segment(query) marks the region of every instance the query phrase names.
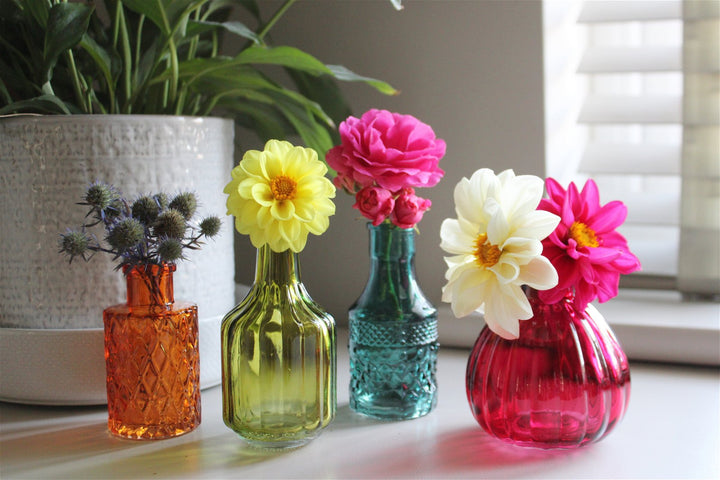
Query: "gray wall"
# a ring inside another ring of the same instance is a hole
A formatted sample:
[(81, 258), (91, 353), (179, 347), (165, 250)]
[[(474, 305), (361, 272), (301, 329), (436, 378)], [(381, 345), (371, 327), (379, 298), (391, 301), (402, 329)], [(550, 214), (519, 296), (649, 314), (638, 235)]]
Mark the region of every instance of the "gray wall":
[[(344, 83), (343, 88), (357, 116), (372, 107), (413, 115), (431, 125), (448, 146), (446, 157), (440, 163), (446, 174), (439, 185), (431, 189), (419, 189), (418, 193), (432, 200), (433, 206), (418, 227), (416, 267), (420, 283), (427, 296), (439, 307), (445, 267), (439, 247), (439, 229), (443, 219), (454, 215), (452, 190), (459, 180), (484, 166), (499, 171), (511, 167), (518, 173), (544, 175), (542, 21), (540, 1), (436, 0), (404, 0), (405, 10), (395, 11), (387, 0), (308, 0), (296, 3), (273, 29), (273, 43), (296, 46), (331, 64), (342, 64), (358, 73), (387, 81), (403, 93), (394, 97), (387, 97), (364, 85)], [(327, 232), (321, 237), (312, 236), (300, 257), (304, 280), (312, 297), (330, 311), (341, 324), (346, 322), (346, 310), (359, 295), (367, 279), (368, 263), (366, 223), (351, 206), (354, 200), (342, 192), (338, 192), (336, 213)], [(241, 239), (237, 247), (239, 260), (238, 282), (252, 284), (255, 251), (247, 239)], [(242, 137), (243, 148), (259, 148), (256, 140)], [(278, 3), (263, 1), (266, 8)]]

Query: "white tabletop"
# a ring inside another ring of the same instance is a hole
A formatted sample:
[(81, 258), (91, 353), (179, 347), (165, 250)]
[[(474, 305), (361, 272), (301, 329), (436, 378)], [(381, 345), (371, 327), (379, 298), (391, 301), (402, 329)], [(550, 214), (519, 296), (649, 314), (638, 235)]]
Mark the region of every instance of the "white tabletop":
[(486, 435), (473, 419), (466, 401), (464, 378), (468, 350), (441, 348), (438, 371), (440, 396), (437, 408), (425, 418), (399, 422), (380, 422), (356, 414), (349, 409), (347, 388), (349, 377), (346, 348), (342, 339), (339, 347), (338, 410), (336, 419), (317, 439), (304, 447), (288, 452), (267, 452), (250, 448), (222, 423), (220, 387), (202, 391), (203, 424), (192, 433), (170, 440), (143, 442), (117, 439), (107, 434), (105, 407), (39, 407), (0, 403), (0, 476), (4, 480), (16, 478), (314, 478), (710, 478), (720, 478), (720, 377), (718, 369), (641, 363), (631, 364), (632, 390), (629, 409), (623, 421), (602, 442), (572, 451), (545, 451), (509, 446)]

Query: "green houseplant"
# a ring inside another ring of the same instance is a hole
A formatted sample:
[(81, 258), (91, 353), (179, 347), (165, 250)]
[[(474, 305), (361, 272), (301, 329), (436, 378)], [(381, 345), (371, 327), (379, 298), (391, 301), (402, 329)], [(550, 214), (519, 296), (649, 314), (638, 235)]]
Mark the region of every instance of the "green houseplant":
[[(327, 65), (294, 47), (270, 45), (270, 32), (296, 0), (263, 3), (255, 0), (0, 0), (0, 184), (0, 222), (7, 227), (6, 248), (0, 252), (0, 287), (0, 335), (23, 334), (43, 329), (80, 343), (77, 348), (49, 337), (51, 344), (78, 355), (58, 355), (45, 372), (26, 372), (27, 382), (0, 384), (0, 397), (28, 402), (73, 404), (105, 402), (102, 355), (86, 354), (85, 345), (91, 344), (101, 353), (102, 335), (97, 336), (103, 306), (111, 297), (123, 295), (124, 286), (105, 258), (88, 265), (65, 265), (57, 255), (58, 235), (72, 220), (66, 208), (59, 208), (78, 197), (96, 179), (124, 185), (124, 194), (133, 195), (172, 188), (192, 189), (203, 201), (202, 209), (224, 211), (222, 187), (232, 166), (234, 125), (256, 132), (260, 140), (297, 136), (321, 155), (334, 144), (335, 125), (350, 112), (335, 81), (363, 81), (381, 92), (394, 95), (395, 90), (386, 83), (357, 75), (342, 66)], [(214, 248), (192, 253), (185, 269), (176, 276), (176, 295), (194, 299), (199, 307), (201, 338), (219, 338), (219, 316), (235, 303), (232, 231), (228, 222), (214, 240)], [(205, 365), (219, 364), (219, 344), (200, 348)], [(15, 355), (23, 366), (27, 355), (48, 355), (46, 347), (36, 344)], [(206, 368), (200, 381), (206, 386), (219, 383), (219, 373)], [(72, 383), (73, 378), (87, 378), (92, 390)], [(236, 52), (221, 48), (222, 40), (234, 40)]]
[[(69, 2), (58, 0), (0, 0), (0, 114), (33, 112), (51, 114), (156, 114), (197, 116), (218, 115), (233, 118), (237, 124), (255, 131), (262, 141), (298, 133), (303, 141), (322, 155), (333, 145), (334, 123), (349, 115), (349, 109), (334, 80), (362, 81), (387, 94), (397, 93), (388, 83), (356, 75), (343, 66), (324, 64), (309, 54), (290, 46), (270, 46), (268, 36), (275, 23), (298, 0), (287, 0), (265, 21), (255, 0), (99, 0), (95, 2)], [(239, 37), (243, 45), (238, 53), (231, 56), (223, 54), (220, 47), (223, 36)], [(267, 66), (281, 67), (288, 75), (292, 88), (272, 77), (283, 76)], [(249, 21), (229, 19), (234, 11)], [(247, 26), (250, 21), (258, 25), (254, 30)]]

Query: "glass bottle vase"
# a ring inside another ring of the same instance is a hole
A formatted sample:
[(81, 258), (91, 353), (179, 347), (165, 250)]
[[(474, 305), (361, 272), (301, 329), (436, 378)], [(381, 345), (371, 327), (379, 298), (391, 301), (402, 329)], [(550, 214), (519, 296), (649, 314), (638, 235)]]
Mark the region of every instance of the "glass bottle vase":
[(576, 310), (571, 295), (554, 305), (542, 304), (534, 290), (527, 289), (528, 297), (533, 310), (533, 318), (520, 322), (519, 339), (505, 340), (486, 327), (481, 331), (469, 358), (466, 375), (467, 396), (474, 416), (486, 432), (511, 444), (542, 448), (575, 448), (601, 439), (611, 431), (623, 417), (628, 405), (630, 390), (630, 374), (627, 358), (615, 336), (596, 308), (591, 305), (584, 311)]
[(349, 347), (351, 378), (350, 389), (350, 407), (359, 413), (378, 418), (399, 420), (416, 418), (428, 414), (437, 404), (436, 366), (438, 349), (437, 332), (437, 310), (424, 296), (416, 280), (414, 266), (414, 229), (402, 229), (387, 223), (377, 226), (369, 224), (371, 265), (368, 281), (362, 294), (349, 310)]
[(103, 312), (107, 379), (108, 425), (110, 433), (118, 437), (149, 440), (173, 437), (187, 433), (196, 428), (201, 422), (200, 381), (198, 339), (198, 314), (196, 305), (183, 302), (174, 302), (173, 277), (175, 265), (156, 265), (124, 266), (127, 287), (127, 302), (107, 308)]
[(246, 298), (225, 317), (221, 325), (222, 359), (223, 416), (225, 424), (252, 445), (267, 448), (293, 448), (308, 442), (330, 423), (336, 412), (336, 335), (334, 319), (312, 300), (301, 281), (297, 255), (288, 250), (280, 253), (274, 252), (266, 245), (258, 249), (255, 282)]

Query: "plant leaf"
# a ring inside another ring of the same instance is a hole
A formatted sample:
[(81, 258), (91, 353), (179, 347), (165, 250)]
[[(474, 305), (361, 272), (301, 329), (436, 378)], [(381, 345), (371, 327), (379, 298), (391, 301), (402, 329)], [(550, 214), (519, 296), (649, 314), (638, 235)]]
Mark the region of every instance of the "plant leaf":
[(113, 57), (91, 37), (85, 34), (80, 42), (80, 46), (85, 50), (95, 63), (105, 80), (111, 99), (110, 109), (116, 109), (114, 92), (115, 81), (119, 74), (122, 67), (122, 63), (117, 53)]
[[(221, 28), (240, 37), (251, 40), (256, 44), (261, 44), (257, 34), (240, 21), (217, 22), (211, 21), (196, 21), (190, 20), (188, 26), (188, 36), (203, 33), (206, 31)], [(207, 28), (202, 29), (203, 25)]]
[(44, 50), (43, 79), (48, 80), (52, 77), (51, 72), (55, 65), (60, 54), (78, 44), (87, 30), (94, 7), (76, 3), (60, 3), (52, 6), (49, 13), (45, 38)]
[(314, 117), (308, 109), (294, 101), (280, 92), (272, 92), (271, 94), (275, 99), (275, 106), (279, 109), (300, 135), (307, 146), (316, 150), (319, 157), (324, 159), (326, 152), (334, 145), (328, 132), (323, 126), (316, 122)]
[(356, 74), (345, 67), (340, 65), (327, 65), (327, 67), (332, 73), (332, 74), (336, 79), (344, 81), (363, 82), (373, 87), (382, 93), (389, 95), (398, 95), (400, 92), (386, 82), (372, 78), (363, 76)]
[[(23, 8), (27, 10), (35, 21), (44, 29), (47, 25), (50, 9), (50, 4), (45, 0), (24, 0), (22, 3)], [(3, 4), (3, 9), (7, 8)]]
[(37, 97), (16, 102), (0, 109), (0, 115), (3, 115), (16, 112), (21, 112), (25, 113), (29, 112), (73, 114), (60, 99), (53, 95), (42, 95)]
[(302, 95), (311, 100), (319, 104), (325, 113), (337, 124), (338, 124), (352, 114), (352, 110), (345, 100), (337, 83), (332, 76), (327, 75), (313, 76), (306, 73), (292, 69), (286, 69), (286, 70)]
[(333, 73), (324, 64), (311, 55), (293, 47), (284, 46), (274, 47), (252, 46), (244, 50), (235, 57), (234, 61), (241, 64), (255, 64), (278, 65), (304, 71), (316, 75)]

